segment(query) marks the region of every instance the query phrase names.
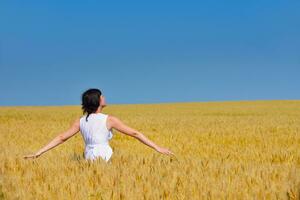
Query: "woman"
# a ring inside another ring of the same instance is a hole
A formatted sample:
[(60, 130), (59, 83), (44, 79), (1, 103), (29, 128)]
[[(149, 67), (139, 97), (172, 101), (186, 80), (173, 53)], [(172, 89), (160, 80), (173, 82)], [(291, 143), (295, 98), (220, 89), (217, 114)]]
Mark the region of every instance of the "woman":
[(112, 129), (115, 129), (122, 133), (135, 138), (160, 153), (168, 155), (174, 155), (169, 149), (161, 147), (156, 144), (150, 140), (140, 132), (128, 126), (115, 116), (102, 113), (102, 109), (106, 106), (105, 98), (99, 89), (89, 89), (82, 94), (82, 107), (84, 115), (74, 121), (74, 122), (69, 129), (55, 137), (51, 142), (39, 150), (34, 154), (24, 156), (25, 159), (30, 158), (36, 158), (47, 151), (61, 144), (80, 131), (85, 143), (84, 158), (87, 160), (94, 160), (100, 157), (107, 162), (109, 161), (112, 155), (113, 151), (109, 144), (109, 140), (113, 137)]

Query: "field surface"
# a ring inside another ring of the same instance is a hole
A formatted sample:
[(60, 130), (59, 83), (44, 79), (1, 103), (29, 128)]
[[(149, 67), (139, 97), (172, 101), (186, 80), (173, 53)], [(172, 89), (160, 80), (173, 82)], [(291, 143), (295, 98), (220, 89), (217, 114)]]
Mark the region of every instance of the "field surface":
[(300, 101), (285, 100), (287, 101), (252, 101), (230, 102), (214, 102), (132, 105), (110, 105), (103, 109), (103, 113), (117, 116), (128, 125), (141, 132), (150, 139), (159, 145), (169, 148), (175, 153), (177, 157), (172, 157), (160, 154), (142, 143), (115, 130), (110, 144), (114, 152), (111, 159), (111, 163), (107, 164), (100, 159), (93, 163), (83, 160), (84, 143), (80, 132), (62, 144), (33, 160), (24, 160), (23, 155), (33, 153), (46, 144), (57, 135), (67, 129), (72, 121), (82, 114), (80, 106), (46, 107), (0, 107), (0, 143), (1, 147), (0, 156), (0, 199), (131, 199), (188, 199), (300, 199)]

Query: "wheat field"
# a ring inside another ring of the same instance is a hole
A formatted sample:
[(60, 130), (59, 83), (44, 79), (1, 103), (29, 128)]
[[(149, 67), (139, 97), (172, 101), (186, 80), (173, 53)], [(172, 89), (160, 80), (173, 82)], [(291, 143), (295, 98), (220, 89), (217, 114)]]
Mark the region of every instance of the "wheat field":
[(83, 159), (83, 152), (84, 144), (80, 132), (62, 144), (33, 160), (25, 160), (22, 156), (26, 154), (33, 153), (46, 144), (58, 134), (66, 130), (73, 121), (82, 114), (80, 106), (36, 106), (0, 107), (0, 142), (1, 146), (0, 157), (1, 161), (0, 194), (0, 199), (140, 199), (252, 199), (300, 199), (300, 100), (274, 100), (272, 101), (209, 102), (187, 103), (110, 105), (103, 109), (103, 113), (117, 116), (128, 125), (138, 130), (160, 146), (166, 147), (175, 153), (176, 157), (160, 154), (137, 140), (114, 130), (110, 144), (114, 152), (109, 165), (100, 159), (95, 162), (88, 162)]

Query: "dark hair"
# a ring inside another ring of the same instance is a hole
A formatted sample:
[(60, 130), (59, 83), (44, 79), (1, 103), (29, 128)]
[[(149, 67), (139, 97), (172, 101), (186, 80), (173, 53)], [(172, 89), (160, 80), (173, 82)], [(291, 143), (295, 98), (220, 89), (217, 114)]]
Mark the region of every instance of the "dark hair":
[(100, 102), (99, 104), (101, 94), (102, 94), (100, 90), (92, 88), (85, 91), (82, 95), (82, 103), (81, 103), (83, 111), (83, 114), (87, 113), (86, 121), (88, 121), (87, 119), (91, 113), (95, 113), (97, 110), (100, 104)]

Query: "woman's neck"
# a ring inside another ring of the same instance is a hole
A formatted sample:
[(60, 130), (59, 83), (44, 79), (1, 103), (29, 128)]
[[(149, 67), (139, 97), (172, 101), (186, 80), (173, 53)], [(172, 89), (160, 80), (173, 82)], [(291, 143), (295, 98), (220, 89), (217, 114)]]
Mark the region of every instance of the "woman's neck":
[(96, 112), (94, 113), (101, 113), (102, 111), (102, 106), (99, 106)]

